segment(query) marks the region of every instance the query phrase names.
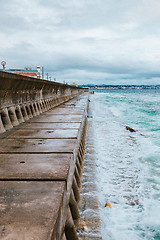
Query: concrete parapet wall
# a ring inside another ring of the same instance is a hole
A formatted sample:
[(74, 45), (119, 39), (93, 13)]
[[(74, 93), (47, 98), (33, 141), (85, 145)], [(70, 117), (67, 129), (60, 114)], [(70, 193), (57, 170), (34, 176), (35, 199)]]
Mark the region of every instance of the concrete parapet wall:
[(73, 86), (53, 82), (49, 81), (22, 76), (16, 75), (17, 74), (8, 73), (0, 71), (0, 133), (2, 133), (9, 129), (13, 128), (21, 123), (46, 111), (61, 104), (88, 90), (86, 89), (80, 88)]

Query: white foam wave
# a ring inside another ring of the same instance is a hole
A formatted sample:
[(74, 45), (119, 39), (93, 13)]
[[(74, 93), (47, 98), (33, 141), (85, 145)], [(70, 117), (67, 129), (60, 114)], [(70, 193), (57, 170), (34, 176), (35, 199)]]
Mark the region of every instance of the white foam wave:
[[(102, 97), (98, 94), (92, 97), (91, 106), (93, 110), (94, 138), (96, 155), (97, 173), (99, 194), (99, 198), (101, 207), (101, 217), (103, 224), (103, 232), (104, 240), (108, 239), (112, 240), (145, 239), (151, 239), (159, 233), (158, 224), (160, 221), (160, 217), (157, 218), (157, 211), (160, 211), (159, 205), (160, 197), (159, 193), (160, 187), (160, 182), (159, 178), (160, 174), (159, 165), (160, 151), (159, 146), (156, 146), (153, 140), (147, 132), (144, 126), (143, 133), (145, 135), (141, 135), (141, 131), (133, 133), (126, 131), (124, 122), (124, 116), (126, 117), (128, 113), (122, 111), (124, 104), (118, 107), (114, 103), (112, 107), (110, 101), (108, 105), (105, 101), (105, 93)], [(112, 203), (112, 208), (105, 208), (104, 205), (107, 201)], [(129, 119), (125, 119), (128, 125)], [(139, 127), (137, 121), (135, 126)], [(121, 100), (124, 96), (119, 96)], [(136, 115), (134, 115), (134, 120), (136, 119)], [(146, 220), (150, 218), (150, 222)], [(136, 105), (134, 110), (136, 112)]]

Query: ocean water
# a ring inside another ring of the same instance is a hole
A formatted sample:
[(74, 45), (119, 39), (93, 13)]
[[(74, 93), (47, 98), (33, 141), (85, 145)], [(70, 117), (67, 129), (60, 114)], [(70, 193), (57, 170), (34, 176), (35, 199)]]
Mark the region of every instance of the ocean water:
[[(102, 223), (102, 235), (104, 240), (139, 240), (143, 239), (150, 240), (156, 240), (160, 239), (160, 90), (139, 90), (108, 90), (101, 92), (95, 92), (90, 99), (90, 106), (92, 114), (91, 119), (93, 127), (93, 131), (92, 136), (94, 140), (95, 153), (96, 157), (96, 174), (98, 190), (98, 196), (100, 204), (100, 215)], [(125, 126), (129, 126), (138, 131), (132, 133), (126, 130)], [(106, 202), (111, 203), (111, 208), (104, 206)]]

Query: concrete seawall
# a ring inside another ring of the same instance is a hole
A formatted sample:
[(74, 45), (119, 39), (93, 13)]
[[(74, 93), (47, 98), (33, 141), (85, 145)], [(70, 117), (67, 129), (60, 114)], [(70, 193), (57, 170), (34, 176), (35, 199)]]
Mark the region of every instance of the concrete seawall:
[(20, 76), (13, 74), (0, 71), (0, 133), (5, 132), (5, 131), (14, 127), (25, 121), (61, 104), (62, 103), (71, 99), (76, 96), (88, 90), (87, 89), (79, 88), (72, 86), (39, 79), (29, 78), (31, 77)]
[(78, 207), (80, 199), (79, 189), (81, 186), (81, 180), (83, 159), (85, 143), (85, 136), (89, 94), (83, 89), (61, 84), (0, 72), (0, 217), (0, 239), (5, 240), (32, 240), (47, 240), (51, 239), (59, 240), (64, 239), (71, 240), (78, 239), (74, 223), (74, 221), (80, 217)]

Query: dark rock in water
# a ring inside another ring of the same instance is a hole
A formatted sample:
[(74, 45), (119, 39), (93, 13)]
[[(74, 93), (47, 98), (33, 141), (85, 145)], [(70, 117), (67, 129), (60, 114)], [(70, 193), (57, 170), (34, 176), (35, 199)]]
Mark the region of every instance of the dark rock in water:
[(129, 130), (131, 132), (135, 132), (137, 131), (132, 128), (128, 126), (126, 126), (126, 130)]

